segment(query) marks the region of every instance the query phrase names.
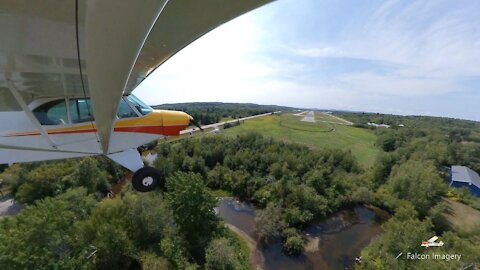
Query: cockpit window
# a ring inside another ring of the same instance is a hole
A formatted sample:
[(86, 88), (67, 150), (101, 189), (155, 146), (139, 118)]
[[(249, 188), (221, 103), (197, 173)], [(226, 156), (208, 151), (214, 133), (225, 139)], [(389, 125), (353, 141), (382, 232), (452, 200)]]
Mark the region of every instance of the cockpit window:
[(126, 101), (122, 98), (120, 102), (118, 111), (117, 115), (119, 119), (125, 118), (138, 117), (138, 116), (132, 108), (128, 105)]
[(60, 125), (67, 124), (68, 120), (67, 112), (66, 103), (64, 99), (60, 100), (57, 100), (46, 103), (33, 110), (33, 113), (40, 123), (42, 125)]
[[(34, 115), (37, 118), (41, 125), (61, 125), (69, 123), (66, 102), (64, 98), (60, 100), (50, 101), (40, 106), (33, 110)], [(94, 119), (92, 114), (93, 112), (90, 98), (71, 98), (68, 100), (69, 105), (71, 124), (93, 121)], [(132, 95), (122, 97), (117, 114), (119, 119), (137, 117), (139, 116), (132, 107), (133, 105), (140, 115), (145, 115), (154, 110)]]
[(79, 123), (93, 121), (92, 110), (90, 99), (70, 99), (69, 103), (70, 107), (70, 114), (72, 123)]
[(133, 95), (130, 95), (126, 96), (127, 100), (137, 109), (137, 111), (143, 115), (147, 115), (149, 113), (153, 111), (153, 109), (149, 106), (144, 103), (136, 97)]

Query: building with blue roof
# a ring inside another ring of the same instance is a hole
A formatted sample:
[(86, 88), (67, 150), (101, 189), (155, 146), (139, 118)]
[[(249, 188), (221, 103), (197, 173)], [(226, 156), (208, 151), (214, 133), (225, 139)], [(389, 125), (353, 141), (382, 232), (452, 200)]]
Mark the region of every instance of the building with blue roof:
[(465, 187), (469, 189), (473, 195), (480, 197), (480, 177), (478, 173), (465, 166), (452, 166), (450, 172), (450, 181), (449, 186), (459, 188)]

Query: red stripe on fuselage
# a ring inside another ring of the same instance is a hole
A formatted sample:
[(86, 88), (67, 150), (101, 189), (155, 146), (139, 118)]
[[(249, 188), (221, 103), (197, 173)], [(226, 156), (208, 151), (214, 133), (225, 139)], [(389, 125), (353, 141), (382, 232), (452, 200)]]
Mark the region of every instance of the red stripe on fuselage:
[[(114, 132), (125, 132), (142, 133), (162, 135), (173, 136), (178, 136), (181, 130), (182, 130), (188, 126), (182, 125), (178, 126), (145, 126), (123, 127), (118, 127), (114, 128)], [(96, 129), (84, 129), (82, 130), (78, 130), (56, 131), (47, 131), (48, 135), (71, 134), (75, 134), (96, 132)], [(38, 132), (32, 133), (17, 134), (7, 135), (3, 137), (11, 137), (32, 136), (37, 136), (42, 134)]]
[(178, 136), (181, 130), (182, 130), (187, 127), (185, 125), (182, 125), (178, 126), (148, 126), (126, 127), (119, 127), (114, 129), (115, 132), (130, 132), (143, 133), (154, 134), (163, 135), (174, 136)]

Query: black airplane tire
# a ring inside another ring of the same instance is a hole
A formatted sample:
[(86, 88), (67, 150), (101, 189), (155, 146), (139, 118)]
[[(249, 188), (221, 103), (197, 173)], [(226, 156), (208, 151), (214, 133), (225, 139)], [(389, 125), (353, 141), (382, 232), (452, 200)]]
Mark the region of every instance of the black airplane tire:
[(154, 190), (158, 186), (163, 186), (163, 180), (159, 171), (152, 167), (143, 167), (135, 172), (132, 177), (132, 185), (134, 189), (140, 192), (148, 192)]

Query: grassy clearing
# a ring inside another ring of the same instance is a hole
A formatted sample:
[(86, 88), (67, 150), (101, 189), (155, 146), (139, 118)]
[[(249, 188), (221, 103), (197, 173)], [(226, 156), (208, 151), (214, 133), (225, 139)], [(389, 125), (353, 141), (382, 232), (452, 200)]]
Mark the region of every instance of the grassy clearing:
[[(256, 131), (265, 135), (278, 139), (303, 144), (315, 149), (328, 148), (338, 148), (346, 150), (350, 150), (362, 166), (367, 167), (371, 166), (374, 162), (378, 151), (374, 145), (376, 137), (371, 131), (344, 125), (328, 123), (319, 121), (314, 123), (300, 121), (303, 117), (294, 115), (290, 113), (261, 117), (245, 121), (242, 125), (232, 128), (224, 130), (223, 133), (227, 135), (235, 135), (252, 131)], [(319, 132), (329, 130), (333, 127), (335, 129), (331, 132)], [(281, 124), (287, 122), (287, 126)], [(330, 116), (326, 115), (330, 118), (328, 121), (332, 120)], [(338, 122), (340, 120), (333, 119)]]
[(299, 121), (300, 117), (295, 119), (289, 119), (281, 120), (278, 124), (282, 127), (300, 131), (313, 132), (332, 132), (335, 128), (333, 124), (322, 122), (314, 122), (316, 123), (309, 122)]
[(447, 221), (450, 226), (454, 229), (458, 231), (470, 232), (471, 231), (480, 229), (480, 211), (474, 209), (469, 206), (453, 200), (445, 198), (444, 201), (447, 205), (447, 209), (443, 215)]
[(212, 195), (218, 198), (225, 197), (233, 197), (233, 194), (229, 191), (220, 189), (216, 189), (214, 190), (210, 190)]

